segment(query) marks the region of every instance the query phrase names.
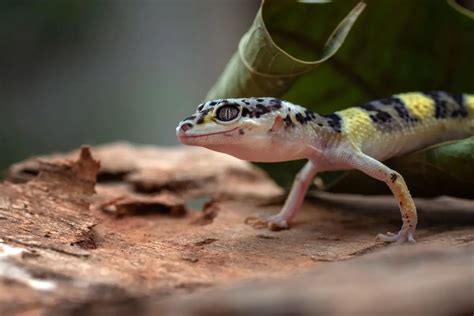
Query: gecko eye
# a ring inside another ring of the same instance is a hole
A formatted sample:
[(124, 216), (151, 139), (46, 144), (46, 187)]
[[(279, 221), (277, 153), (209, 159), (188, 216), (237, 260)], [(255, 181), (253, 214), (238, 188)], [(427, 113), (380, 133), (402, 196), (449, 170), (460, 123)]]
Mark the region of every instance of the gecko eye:
[(231, 123), (240, 118), (241, 110), (239, 106), (226, 104), (220, 107), (216, 110), (216, 118), (219, 122), (226, 123)]

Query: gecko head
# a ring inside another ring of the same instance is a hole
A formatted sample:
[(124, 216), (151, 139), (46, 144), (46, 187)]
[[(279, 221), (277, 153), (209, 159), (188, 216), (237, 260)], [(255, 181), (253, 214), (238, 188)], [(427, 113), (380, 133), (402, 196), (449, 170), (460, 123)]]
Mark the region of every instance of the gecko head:
[(274, 98), (250, 98), (246, 99), (222, 99), (209, 101), (199, 105), (196, 112), (194, 114), (180, 122), (176, 130), (177, 136), (179, 141), (184, 144), (204, 147), (218, 151), (227, 152), (237, 150), (255, 149), (259, 142), (268, 140), (268, 132), (274, 124), (276, 118), (281, 107), (281, 101)]

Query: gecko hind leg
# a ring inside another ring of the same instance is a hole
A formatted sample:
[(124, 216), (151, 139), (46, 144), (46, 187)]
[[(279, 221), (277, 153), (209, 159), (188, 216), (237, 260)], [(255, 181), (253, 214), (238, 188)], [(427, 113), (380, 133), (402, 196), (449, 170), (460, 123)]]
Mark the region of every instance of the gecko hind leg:
[(309, 187), (314, 176), (316, 175), (317, 171), (316, 165), (312, 161), (308, 161), (305, 165), (299, 172), (296, 176), (289, 194), (281, 211), (277, 214), (273, 216), (268, 219), (268, 228), (271, 230), (279, 230), (288, 228), (288, 223), (296, 214), (296, 213), (301, 206), (305, 197), (307, 190)]
[(417, 222), (417, 216), (416, 207), (404, 180), (402, 176), (397, 172), (389, 168), (379, 161), (360, 152), (349, 159), (351, 165), (355, 168), (378, 180), (383, 181), (388, 185), (399, 204), (400, 211), (402, 216), (402, 227), (397, 234), (390, 233), (377, 235), (376, 239), (384, 242), (399, 243), (416, 243), (414, 238)]

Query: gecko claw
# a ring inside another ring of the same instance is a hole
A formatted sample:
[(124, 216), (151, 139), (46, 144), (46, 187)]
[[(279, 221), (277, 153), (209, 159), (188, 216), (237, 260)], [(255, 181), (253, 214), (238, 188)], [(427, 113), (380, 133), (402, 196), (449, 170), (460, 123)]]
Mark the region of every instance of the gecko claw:
[(269, 230), (274, 231), (284, 230), (289, 228), (287, 220), (282, 217), (278, 215), (277, 215), (270, 217), (268, 220), (268, 226)]
[(413, 244), (417, 242), (415, 241), (414, 236), (414, 231), (411, 229), (402, 229), (396, 234), (388, 232), (385, 234), (378, 234), (376, 238), (377, 242), (378, 241), (393, 243), (398, 244), (409, 243)]

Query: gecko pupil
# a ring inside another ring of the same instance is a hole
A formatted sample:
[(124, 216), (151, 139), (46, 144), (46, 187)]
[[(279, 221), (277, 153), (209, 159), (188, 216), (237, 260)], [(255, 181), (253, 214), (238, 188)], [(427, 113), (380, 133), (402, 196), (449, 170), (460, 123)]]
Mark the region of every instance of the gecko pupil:
[(233, 105), (227, 105), (220, 107), (217, 111), (216, 116), (218, 120), (225, 122), (230, 121), (234, 119), (238, 116), (240, 111), (239, 108)]

